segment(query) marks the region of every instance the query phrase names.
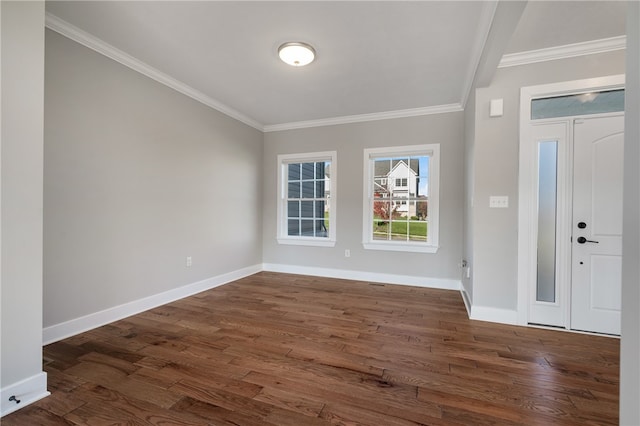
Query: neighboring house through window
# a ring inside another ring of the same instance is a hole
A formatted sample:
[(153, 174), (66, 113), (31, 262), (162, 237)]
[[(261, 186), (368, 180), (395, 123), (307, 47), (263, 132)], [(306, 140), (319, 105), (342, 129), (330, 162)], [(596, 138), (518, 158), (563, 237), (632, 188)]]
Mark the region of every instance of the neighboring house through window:
[(427, 252), (434, 253), (438, 250), (438, 205), (439, 183), (439, 144), (367, 149), (364, 153), (365, 167), (364, 190), (363, 246), (368, 249)]
[(334, 246), (336, 240), (335, 233), (336, 151), (302, 154), (278, 155), (278, 181), (277, 238), (279, 243), (284, 244), (310, 245), (321, 246)]

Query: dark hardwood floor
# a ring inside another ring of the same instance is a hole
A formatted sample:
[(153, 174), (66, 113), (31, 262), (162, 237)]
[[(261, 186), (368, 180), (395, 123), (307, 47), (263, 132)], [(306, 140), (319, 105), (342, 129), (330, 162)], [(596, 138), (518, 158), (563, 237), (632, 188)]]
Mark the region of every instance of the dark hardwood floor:
[(597, 425), (618, 424), (619, 348), (618, 339), (469, 321), (459, 292), (263, 272), (44, 347), (44, 355), (51, 396), (3, 418), (2, 425), (209, 425), (413, 425), (558, 424)]

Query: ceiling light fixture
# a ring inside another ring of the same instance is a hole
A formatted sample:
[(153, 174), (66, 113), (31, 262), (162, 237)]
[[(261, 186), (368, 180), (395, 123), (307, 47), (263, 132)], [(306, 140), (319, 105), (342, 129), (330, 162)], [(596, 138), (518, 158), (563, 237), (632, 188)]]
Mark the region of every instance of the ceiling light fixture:
[(298, 67), (307, 65), (313, 61), (315, 57), (315, 51), (313, 47), (308, 44), (301, 42), (288, 42), (281, 45), (278, 49), (278, 54), (281, 60), (289, 65)]

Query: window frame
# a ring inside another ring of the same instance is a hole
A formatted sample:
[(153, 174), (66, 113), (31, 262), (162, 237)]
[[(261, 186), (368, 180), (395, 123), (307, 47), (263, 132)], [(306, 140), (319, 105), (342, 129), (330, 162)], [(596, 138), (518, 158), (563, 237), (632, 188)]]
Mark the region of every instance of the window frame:
[[(337, 155), (337, 151), (326, 151), (321, 152), (286, 154), (281, 154), (277, 156), (277, 178), (278, 182), (277, 197), (277, 242), (281, 244), (311, 246), (326, 247), (333, 247), (336, 243), (336, 222)], [(288, 235), (287, 216), (287, 206), (288, 198), (287, 194), (288, 182), (288, 165), (292, 163), (320, 162), (328, 160), (331, 164), (331, 172), (329, 186), (329, 231), (327, 237), (293, 236)]]
[[(417, 145), (376, 148), (370, 148), (364, 149), (363, 214), (363, 237), (362, 244), (365, 249), (378, 250), (428, 253), (436, 253), (439, 248), (439, 192), (440, 181), (439, 177), (440, 163), (440, 144), (423, 144)], [(429, 155), (428, 192), (428, 226), (427, 241), (396, 241), (374, 240), (372, 231), (374, 194), (374, 163), (376, 159), (383, 158), (413, 157)]]

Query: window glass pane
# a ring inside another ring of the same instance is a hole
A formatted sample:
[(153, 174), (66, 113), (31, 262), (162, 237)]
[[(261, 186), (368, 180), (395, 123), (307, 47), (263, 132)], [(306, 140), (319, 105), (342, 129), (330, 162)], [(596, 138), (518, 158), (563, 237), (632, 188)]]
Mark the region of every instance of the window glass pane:
[(303, 181), (302, 184), (302, 198), (314, 198), (314, 182), (312, 181)]
[(315, 224), (316, 234), (317, 237), (328, 237), (328, 228), (325, 224), (325, 220), (323, 219), (319, 219), (321, 220), (316, 220)]
[(324, 179), (325, 173), (325, 162), (319, 162), (315, 163), (315, 168), (316, 172), (315, 173), (315, 178), (318, 179)]
[(323, 200), (318, 200), (320, 201), (315, 201), (314, 212), (314, 216), (316, 219), (320, 219), (324, 218), (324, 216), (325, 204)]
[(300, 223), (300, 235), (305, 236), (314, 236), (314, 221), (312, 220), (301, 220)]
[(288, 167), (288, 180), (291, 181), (296, 180), (300, 180), (300, 165), (299, 163), (295, 163), (293, 164), (289, 164)]
[(426, 198), (428, 195), (428, 178), (424, 177), (421, 177), (416, 179), (417, 192), (417, 197), (420, 198)]
[(391, 204), (389, 200), (376, 199), (373, 204), (373, 215), (374, 219), (378, 219), (387, 220), (390, 218), (391, 211)]
[(311, 218), (314, 217), (314, 202), (312, 201), (302, 201), (301, 204), (301, 217), (307, 218)]
[(328, 206), (326, 207), (325, 208), (323, 224), (324, 222), (324, 228), (328, 234), (330, 227), (330, 214)]
[(287, 204), (288, 211), (287, 213), (288, 217), (293, 218), (301, 217), (300, 216), (300, 201), (288, 201)]
[(288, 187), (288, 198), (300, 198), (300, 182), (289, 182)]
[(315, 184), (315, 197), (318, 198), (323, 198), (325, 195), (325, 182), (326, 181), (322, 180), (320, 181), (316, 181)]
[(314, 178), (315, 163), (302, 163), (302, 172), (301, 176), (302, 180), (309, 180)]
[(538, 229), (537, 254), (537, 270), (536, 301), (555, 302), (556, 285), (555, 281), (556, 259), (556, 221), (557, 177), (557, 141), (545, 141), (538, 144)]
[(382, 220), (374, 220), (373, 225), (373, 240), (388, 240), (389, 222)]
[(391, 223), (390, 239), (396, 241), (406, 241), (408, 233), (408, 225), (406, 221), (393, 220)]
[(612, 112), (624, 111), (624, 89), (599, 92), (578, 94), (548, 98), (538, 99), (531, 100), (531, 119), (539, 119), (580, 115), (585, 115)]
[(418, 219), (419, 220), (426, 221), (428, 212), (428, 201), (422, 201), (420, 200), (415, 202), (415, 215)]
[(288, 235), (291, 236), (298, 236), (300, 231), (299, 224), (299, 220), (295, 219), (290, 219), (287, 221), (288, 225)]
[(427, 241), (427, 221), (410, 221), (408, 225), (409, 225), (409, 233), (408, 231), (410, 241)]
[(386, 178), (391, 170), (391, 163), (389, 159), (380, 159), (374, 161), (374, 177)]

